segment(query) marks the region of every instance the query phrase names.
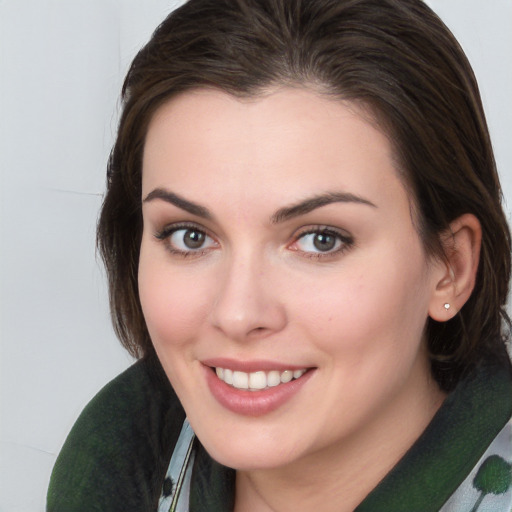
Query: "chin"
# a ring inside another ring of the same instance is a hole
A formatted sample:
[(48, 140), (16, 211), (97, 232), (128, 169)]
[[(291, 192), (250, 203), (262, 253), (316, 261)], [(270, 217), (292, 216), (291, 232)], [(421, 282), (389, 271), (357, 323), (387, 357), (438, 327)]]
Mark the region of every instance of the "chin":
[[(220, 446), (219, 451), (214, 448), (210, 450), (205, 445), (205, 448), (213, 459), (225, 466), (241, 471), (274, 469), (286, 466), (292, 463), (296, 459), (291, 454), (279, 451), (274, 448), (270, 449), (261, 449), (253, 444), (249, 447), (232, 447)], [(246, 444), (249, 444), (246, 439)]]
[(277, 431), (256, 424), (251, 428), (243, 428), (243, 426), (232, 428), (220, 428), (214, 432), (203, 432), (201, 428), (196, 431), (196, 435), (210, 456), (222, 465), (238, 470), (272, 469), (288, 465), (300, 457), (300, 449), (285, 433)]

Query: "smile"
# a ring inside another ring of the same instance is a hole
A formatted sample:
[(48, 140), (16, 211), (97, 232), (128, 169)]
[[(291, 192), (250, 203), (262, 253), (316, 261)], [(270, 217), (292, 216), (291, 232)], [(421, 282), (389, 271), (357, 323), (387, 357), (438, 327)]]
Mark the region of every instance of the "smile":
[(290, 401), (305, 388), (317, 372), (317, 367), (303, 367), (284, 364), (273, 361), (260, 360), (242, 361), (222, 358), (202, 360), (203, 373), (210, 391), (219, 404), (233, 413), (250, 416), (259, 416), (267, 414), (283, 406)]
[(277, 371), (278, 370), (266, 371), (258, 371), (249, 373), (241, 371), (235, 371), (227, 368), (215, 367), (216, 376), (225, 383), (236, 389), (252, 391), (258, 391), (288, 383), (295, 379), (299, 379), (308, 369), (291, 370)]

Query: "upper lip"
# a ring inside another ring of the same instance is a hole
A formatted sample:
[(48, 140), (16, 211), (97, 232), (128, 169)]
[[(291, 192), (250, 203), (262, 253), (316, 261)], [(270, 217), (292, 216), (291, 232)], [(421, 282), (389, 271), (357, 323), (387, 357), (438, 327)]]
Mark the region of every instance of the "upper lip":
[(240, 371), (248, 373), (259, 371), (272, 371), (299, 370), (310, 368), (311, 366), (291, 364), (267, 360), (251, 360), (245, 361), (228, 358), (209, 358), (201, 361), (203, 365), (215, 368), (219, 368), (230, 369), (236, 371)]

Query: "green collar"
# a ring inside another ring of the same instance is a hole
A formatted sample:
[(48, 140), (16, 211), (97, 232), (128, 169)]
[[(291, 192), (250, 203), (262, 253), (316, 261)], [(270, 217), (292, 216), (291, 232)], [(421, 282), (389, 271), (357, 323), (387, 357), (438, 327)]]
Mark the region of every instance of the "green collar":
[[(395, 512), (438, 511), (477, 463), (486, 449), (512, 415), (512, 377), (509, 365), (485, 365), (462, 381), (448, 397), (421, 436), (391, 471), (363, 501), (354, 512)], [(204, 449), (199, 445), (192, 479), (190, 512), (232, 512), (234, 504), (235, 471), (220, 465), (211, 459)]]
[(392, 470), (355, 510), (359, 512), (392, 512), (437, 511), (453, 493), (477, 463), (488, 446), (501, 430), (512, 415), (512, 379), (509, 366), (488, 365), (483, 367), (461, 382), (447, 398), (431, 422), (416, 442)]

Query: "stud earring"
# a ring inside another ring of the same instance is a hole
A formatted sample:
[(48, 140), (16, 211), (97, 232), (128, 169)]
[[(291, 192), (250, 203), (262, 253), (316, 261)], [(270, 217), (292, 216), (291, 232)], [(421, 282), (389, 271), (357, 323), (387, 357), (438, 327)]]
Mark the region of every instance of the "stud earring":
[(445, 310), (447, 310), (447, 312), (450, 308), (451, 307), (449, 303), (445, 303), (444, 306)]

